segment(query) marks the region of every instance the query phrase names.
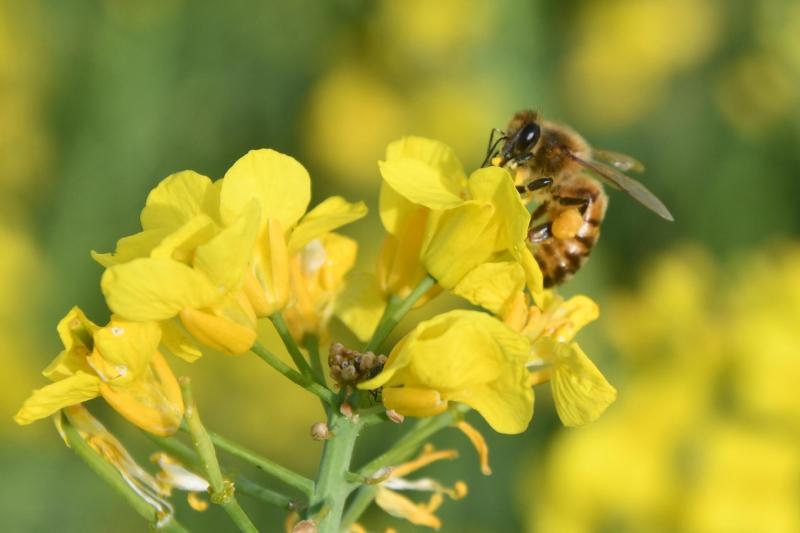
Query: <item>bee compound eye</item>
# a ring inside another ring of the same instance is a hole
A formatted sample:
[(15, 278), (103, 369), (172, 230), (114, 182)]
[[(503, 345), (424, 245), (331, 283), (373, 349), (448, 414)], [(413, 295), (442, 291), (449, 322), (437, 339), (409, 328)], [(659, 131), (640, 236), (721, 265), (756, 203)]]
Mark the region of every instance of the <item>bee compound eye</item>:
[(538, 124), (534, 122), (530, 122), (521, 128), (517, 137), (517, 149), (521, 151), (526, 151), (532, 148), (536, 143), (540, 135), (540, 128)]

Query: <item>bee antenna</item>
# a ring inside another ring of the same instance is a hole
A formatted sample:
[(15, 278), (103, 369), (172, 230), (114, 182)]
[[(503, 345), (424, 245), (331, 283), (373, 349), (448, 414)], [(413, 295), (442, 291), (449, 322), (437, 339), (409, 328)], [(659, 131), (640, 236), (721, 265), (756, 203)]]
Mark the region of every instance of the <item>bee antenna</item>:
[[(492, 158), (497, 155), (497, 146), (503, 141), (508, 139), (508, 138), (503, 131), (496, 128), (493, 128), (491, 131), (487, 148), (486, 155), (485, 159), (481, 165), (481, 168), (485, 167)], [(496, 133), (500, 133), (502, 135), (495, 140), (494, 137)]]

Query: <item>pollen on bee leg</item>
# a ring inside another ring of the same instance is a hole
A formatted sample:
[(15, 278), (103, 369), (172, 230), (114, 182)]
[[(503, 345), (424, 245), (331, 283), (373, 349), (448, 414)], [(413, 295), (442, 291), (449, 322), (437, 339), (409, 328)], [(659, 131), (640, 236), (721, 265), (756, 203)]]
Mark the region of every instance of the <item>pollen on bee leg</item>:
[(516, 170), (514, 179), (515, 185), (522, 185), (532, 181), (533, 175), (532, 171), (529, 167), (525, 166), (519, 166)]
[(492, 166), (499, 166), (503, 159), (500, 155), (493, 157), (490, 162)]
[(570, 239), (574, 237), (585, 221), (577, 208), (571, 208), (560, 213), (552, 223), (551, 228), (551, 232), (553, 236), (560, 240)]

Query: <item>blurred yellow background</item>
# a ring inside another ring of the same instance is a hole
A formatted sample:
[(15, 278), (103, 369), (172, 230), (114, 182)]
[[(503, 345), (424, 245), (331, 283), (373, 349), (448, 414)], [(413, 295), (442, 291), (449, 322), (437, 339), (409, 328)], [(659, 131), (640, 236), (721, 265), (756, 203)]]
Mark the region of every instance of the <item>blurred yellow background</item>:
[[(60, 348), (54, 324), (75, 303), (100, 323), (108, 315), (98, 287), (101, 268), (90, 260), (89, 249), (110, 250), (119, 236), (132, 233), (148, 190), (166, 175), (188, 167), (215, 178), (250, 148), (271, 147), (297, 156), (311, 171), (316, 199), (335, 193), (376, 206), (379, 161), (388, 142), (406, 133), (430, 136), (451, 144), (468, 167), (480, 165), (490, 128), (503, 127), (513, 111), (530, 106), (581, 131), (594, 145), (632, 154), (648, 166), (642, 180), (671, 208), (677, 222), (669, 225), (613, 191), (601, 241), (591, 260), (563, 292), (589, 294), (601, 303), (601, 319), (582, 333), (581, 343), (619, 391), (619, 399), (597, 423), (580, 429), (561, 429), (544, 393), (531, 428), (521, 437), (490, 435), (494, 476), (482, 477), (467, 442), (446, 432), (438, 442), (462, 449), (462, 460), (430, 469), (445, 480), (466, 479), (471, 489), (469, 500), (444, 506), (445, 531), (693, 531), (800, 532), (800, 356), (800, 179), (800, 4), (793, 0), (739, 2), (735, 9), (717, 0), (500, 1), (450, 0), (195, 3), (182, 0), (0, 1), (0, 355), (4, 370), (0, 378), (0, 522), (6, 531), (141, 531), (145, 524), (62, 444), (49, 422), (18, 428), (10, 419), (30, 390), (43, 384), (39, 372)], [(295, 390), (253, 357), (229, 358), (213, 353), (192, 366), (175, 363), (176, 372), (192, 374), (207, 426), (312, 476), (320, 446), (307, 437), (308, 426), (321, 417), (315, 399)], [(375, 212), (347, 231), (361, 240), (360, 266), (372, 269), (382, 228)], [(98, 403), (93, 408), (144, 462), (151, 444)], [(218, 508), (198, 516), (179, 505), (181, 520), (194, 531), (223, 531), (230, 526)], [(258, 523), (281, 523), (282, 513), (245, 499), (243, 505)], [(363, 461), (383, 449), (388, 435), (368, 435), (356, 456)], [(372, 511), (364, 521), (370, 527), (412, 528)]]

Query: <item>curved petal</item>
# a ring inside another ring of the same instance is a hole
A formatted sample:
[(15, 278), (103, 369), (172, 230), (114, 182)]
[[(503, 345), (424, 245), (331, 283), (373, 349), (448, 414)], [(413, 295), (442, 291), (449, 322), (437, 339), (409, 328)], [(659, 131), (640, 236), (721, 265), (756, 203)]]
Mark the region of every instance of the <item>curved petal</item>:
[(416, 205), (397, 192), (384, 181), (381, 185), (379, 196), (379, 213), (381, 221), (386, 231), (391, 234), (395, 235), (405, 227), (408, 221), (417, 210), (422, 210), (427, 211), (427, 208)]
[(418, 160), (433, 168), (446, 177), (448, 187), (455, 191), (463, 189), (466, 185), (466, 177), (463, 167), (452, 149), (447, 145), (439, 141), (417, 136), (408, 136), (393, 142), (388, 145), (386, 153), (386, 161), (402, 159), (413, 159)]
[(162, 343), (168, 352), (185, 361), (191, 363), (195, 361), (202, 356), (202, 352), (197, 346), (190, 336), (176, 319), (171, 319), (160, 322), (162, 330)]
[(147, 257), (170, 232), (170, 228), (158, 228), (140, 232), (123, 238), (117, 241), (114, 253), (100, 253), (93, 250), (90, 252), (93, 259), (101, 265), (107, 268), (115, 264), (124, 263), (140, 257)]
[(113, 381), (115, 385), (129, 383), (139, 378), (148, 366), (161, 340), (161, 329), (156, 322), (130, 322), (113, 317), (108, 326), (101, 329), (94, 336), (95, 345), (90, 360), (92, 366), (105, 381)]
[(65, 407), (93, 399), (99, 394), (100, 381), (96, 376), (79, 371), (73, 375), (34, 391), (14, 417), (15, 423), (25, 425), (49, 416)]
[(242, 285), (244, 273), (253, 256), (259, 227), (260, 217), (258, 204), (252, 200), (240, 217), (208, 242), (198, 247), (194, 256), (194, 267), (207, 275), (208, 279), (215, 285), (230, 290), (238, 289)]
[(326, 233), (364, 217), (367, 213), (367, 207), (363, 202), (351, 203), (339, 196), (334, 196), (328, 198), (308, 212), (294, 229), (288, 243), (288, 249), (290, 254), (297, 252), (314, 239), (320, 237)]
[(483, 263), (467, 273), (453, 289), (453, 293), (462, 297), (474, 304), (479, 305), (496, 314), (501, 313), (514, 299), (522, 290), (525, 284), (525, 274), (523, 268), (516, 262), (505, 261), (501, 262)]
[(186, 264), (190, 263), (198, 246), (212, 238), (220, 230), (210, 217), (204, 214), (200, 214), (189, 219), (169, 233), (150, 251), (149, 256), (155, 258), (173, 259)]
[(173, 317), (182, 309), (187, 307), (194, 308), (207, 306), (221, 295), (204, 275), (181, 263), (167, 259), (143, 258), (124, 264), (114, 266), (106, 270), (101, 279), (101, 288), (112, 311), (122, 317), (136, 321), (164, 320)]
[(596, 420), (616, 398), (617, 394), (615, 389), (606, 380), (597, 368), (576, 343), (567, 344), (557, 343), (555, 350), (554, 370), (551, 382), (552, 392), (556, 409), (560, 419), (565, 426), (579, 426)]
[(243, 211), (251, 199), (256, 199), (261, 209), (262, 218), (260, 227), (265, 227), (269, 218), (277, 219), (285, 230), (292, 228), (305, 212), (310, 201), (311, 188), (309, 174), (303, 166), (293, 158), (270, 149), (260, 149), (251, 151), (234, 163), (225, 175), (220, 196), (220, 214), (226, 224), (232, 223)]
[(212, 184), (211, 179), (190, 170), (187, 170), (170, 175), (159, 183), (148, 195), (145, 206), (141, 213), (140, 217), (143, 230), (178, 227), (193, 217), (204, 212), (206, 208), (207, 196)]
[(399, 159), (379, 162), (379, 168), (385, 183), (403, 197), (415, 204), (434, 209), (448, 209), (460, 205), (463, 201), (459, 191), (453, 189), (446, 184), (445, 176), (434, 168), (418, 160), (410, 159)]
[(161, 354), (156, 352), (153, 356), (150, 364), (141, 378), (126, 386), (120, 387), (103, 383), (100, 387), (100, 391), (104, 398), (111, 406), (132, 423), (149, 432), (164, 436), (174, 433), (177, 429), (183, 416), (184, 406), (178, 382)]

